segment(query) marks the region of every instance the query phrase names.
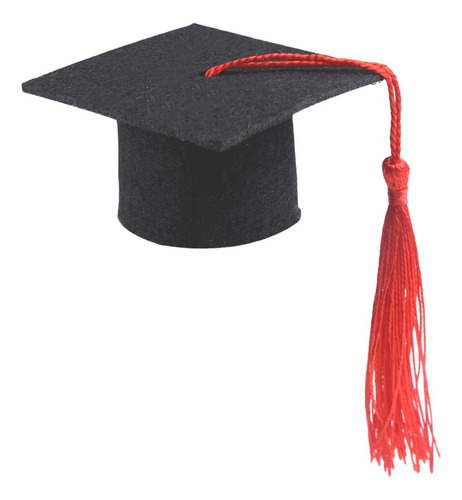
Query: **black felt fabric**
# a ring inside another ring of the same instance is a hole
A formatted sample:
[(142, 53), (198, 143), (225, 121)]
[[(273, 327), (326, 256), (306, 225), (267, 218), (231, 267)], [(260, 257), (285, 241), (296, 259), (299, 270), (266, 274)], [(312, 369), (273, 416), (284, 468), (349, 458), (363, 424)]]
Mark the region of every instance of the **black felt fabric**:
[(205, 71), (215, 65), (237, 58), (274, 52), (305, 52), (300, 50), (194, 24), (126, 46), (69, 66), (23, 84), (24, 91), (89, 110), (116, 119), (119, 125), (119, 168), (120, 190), (119, 219), (125, 227), (139, 236), (161, 244), (189, 247), (219, 247), (243, 244), (271, 236), (295, 224), (301, 217), (297, 202), (297, 187), (292, 122), (292, 115), (299, 110), (339, 94), (381, 80), (377, 74), (353, 68), (304, 68), (288, 70), (229, 71), (212, 78), (204, 78)]
[(288, 120), (283, 123), (255, 135), (241, 144), (222, 152), (213, 151), (160, 134), (119, 123), (119, 178), (120, 192), (119, 219), (126, 228), (145, 239), (166, 245), (188, 247), (220, 247), (244, 244), (271, 236), (291, 226), (299, 220), (300, 212), (297, 202), (297, 185), (292, 120)]
[(223, 151), (268, 128), (286, 121), (297, 111), (334, 96), (380, 80), (376, 74), (354, 68), (317, 68), (294, 70), (275, 70), (230, 72), (211, 78), (204, 78), (203, 74), (210, 67), (236, 58), (273, 52), (307, 52), (194, 24), (129, 45), (69, 66), (23, 84), (24, 91), (89, 110), (115, 119), (120, 122), (194, 143), (205, 148)]

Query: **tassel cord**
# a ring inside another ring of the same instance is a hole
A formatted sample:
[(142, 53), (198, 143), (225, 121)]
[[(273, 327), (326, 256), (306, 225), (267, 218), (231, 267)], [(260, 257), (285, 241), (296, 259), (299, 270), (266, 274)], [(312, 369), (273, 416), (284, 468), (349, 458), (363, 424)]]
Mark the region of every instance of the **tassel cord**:
[(371, 71), (380, 75), (386, 81), (388, 90), (391, 114), (390, 143), (391, 154), (393, 158), (400, 159), (401, 139), (401, 95), (398, 81), (395, 74), (386, 65), (377, 63), (360, 61), (342, 58), (335, 58), (318, 54), (294, 54), (274, 53), (248, 57), (239, 59), (215, 66), (209, 69), (204, 76), (209, 77), (215, 76), (227, 70), (232, 69), (282, 68), (299, 67), (318, 67), (322, 66), (339, 67), (350, 67), (359, 68)]

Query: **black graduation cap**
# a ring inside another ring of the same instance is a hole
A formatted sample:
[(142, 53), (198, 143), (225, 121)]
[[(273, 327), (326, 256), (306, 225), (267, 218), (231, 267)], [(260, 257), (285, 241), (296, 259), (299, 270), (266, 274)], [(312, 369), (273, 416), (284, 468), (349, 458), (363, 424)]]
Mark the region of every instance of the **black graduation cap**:
[(420, 462), (428, 462), (432, 471), (436, 443), (434, 436), (425, 363), (425, 312), (418, 254), (407, 203), (409, 167), (400, 155), (401, 136), (400, 132), (401, 98), (398, 81), (393, 72), (383, 64), (336, 58), (307, 52), (197, 25), (187, 27), (138, 42), (64, 68), (23, 84), (24, 91), (93, 111), (118, 120), (119, 140), (120, 220), (127, 229), (144, 238), (162, 244), (187, 247), (220, 247), (247, 243), (271, 236), (299, 221), (292, 115), (303, 108), (350, 90), (386, 79), (391, 110), (390, 155), (382, 165), (389, 192), (389, 204), (383, 230), (372, 319), (366, 380), (366, 408), (371, 456), (391, 473), (395, 455), (404, 460), (408, 448), (414, 469), (420, 471)]
[(268, 237), (288, 228), (299, 220), (292, 115), (302, 109), (334, 96), (381, 80), (376, 73), (356, 68), (317, 68), (262, 71), (238, 70), (207, 79), (203, 75), (209, 68), (222, 62), (247, 56), (277, 52), (310, 54), (304, 51), (195, 24), (150, 38), (77, 63), (24, 83), (23, 91), (99, 113), (118, 121), (120, 198), (118, 217), (124, 226), (137, 235), (160, 244), (188, 247), (222, 247), (247, 243)]

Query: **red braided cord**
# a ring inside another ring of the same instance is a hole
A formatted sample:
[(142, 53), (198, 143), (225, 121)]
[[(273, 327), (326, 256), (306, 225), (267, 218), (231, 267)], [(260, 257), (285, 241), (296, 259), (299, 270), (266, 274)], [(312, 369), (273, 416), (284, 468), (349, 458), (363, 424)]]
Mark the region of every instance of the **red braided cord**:
[(351, 67), (360, 68), (374, 72), (382, 76), (387, 83), (391, 113), (391, 121), (390, 140), (391, 156), (396, 160), (400, 159), (401, 139), (401, 96), (398, 82), (396, 76), (386, 65), (377, 63), (359, 61), (350, 59), (340, 58), (334, 58), (317, 54), (304, 54), (274, 53), (248, 57), (234, 60), (212, 67), (205, 73), (204, 77), (210, 77), (215, 76), (229, 69), (255, 68), (300, 67), (326, 66), (335, 67)]

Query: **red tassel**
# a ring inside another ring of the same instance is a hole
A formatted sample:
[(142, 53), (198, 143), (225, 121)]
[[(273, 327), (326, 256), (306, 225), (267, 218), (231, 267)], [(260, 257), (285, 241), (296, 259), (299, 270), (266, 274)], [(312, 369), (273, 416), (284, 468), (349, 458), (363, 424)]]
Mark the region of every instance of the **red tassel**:
[(376, 294), (374, 303), (366, 381), (366, 409), (368, 422), (371, 459), (383, 464), (389, 475), (394, 467), (395, 452), (404, 462), (408, 448), (415, 471), (420, 471), (420, 462), (429, 461), (430, 470), (433, 471), (434, 453), (438, 451), (433, 433), (432, 417), (425, 366), (425, 310), (417, 249), (407, 204), (407, 190), (409, 167), (400, 157), (401, 131), (401, 96), (397, 78), (391, 70), (383, 64), (336, 58), (315, 54), (280, 54), (276, 53), (253, 56), (224, 63), (209, 69), (204, 76), (212, 77), (226, 70), (236, 68), (245, 69), (325, 66), (346, 67), (357, 67), (378, 73), (387, 83), (391, 114), (391, 127), (390, 136), (391, 156), (383, 162), (383, 172), (389, 188), (389, 205), (385, 220), (382, 237)]
[(368, 418), (371, 459), (383, 464), (389, 475), (394, 467), (395, 451), (400, 459), (405, 460), (407, 447), (415, 470), (420, 472), (420, 461), (428, 461), (432, 472), (436, 446), (432, 425), (432, 418), (425, 365), (425, 311), (421, 276), (417, 249), (407, 203), (407, 188), (409, 168), (404, 160), (390, 157), (383, 162), (383, 171), (389, 190), (389, 205), (384, 224), (381, 244), (376, 294), (373, 311), (366, 382), (366, 409)]

